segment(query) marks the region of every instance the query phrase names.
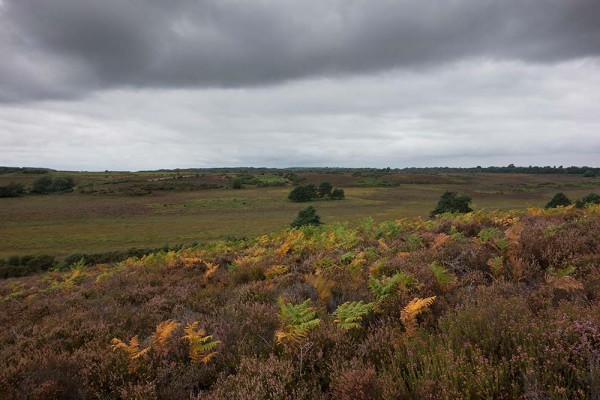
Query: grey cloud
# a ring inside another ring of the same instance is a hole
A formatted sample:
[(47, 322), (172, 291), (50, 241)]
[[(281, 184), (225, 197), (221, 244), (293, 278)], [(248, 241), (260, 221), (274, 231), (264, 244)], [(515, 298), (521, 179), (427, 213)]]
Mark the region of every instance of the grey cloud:
[(36, 165), (72, 169), (142, 169), (215, 166), (366, 166), (387, 167), (447, 165), (454, 166), (528, 164), (549, 165), (596, 165), (600, 148), (598, 139), (600, 92), (592, 89), (600, 86), (599, 66), (592, 62), (573, 61), (552, 65), (534, 65), (518, 62), (470, 62), (424, 73), (398, 71), (384, 75), (348, 77), (344, 79), (313, 79), (253, 89), (164, 90), (158, 89), (103, 91), (82, 100), (40, 102), (0, 107), (0, 157), (6, 165)]
[(548, 63), (586, 57), (597, 57), (600, 53), (600, 3), (596, 0), (405, 0), (307, 0), (303, 1), (165, 0), (4, 0), (0, 9), (0, 50), (4, 60), (0, 68), (0, 102), (79, 96), (96, 90), (124, 87), (157, 88), (212, 87), (246, 87), (267, 85), (305, 78), (368, 74), (391, 70), (432, 68), (465, 59), (482, 58)]

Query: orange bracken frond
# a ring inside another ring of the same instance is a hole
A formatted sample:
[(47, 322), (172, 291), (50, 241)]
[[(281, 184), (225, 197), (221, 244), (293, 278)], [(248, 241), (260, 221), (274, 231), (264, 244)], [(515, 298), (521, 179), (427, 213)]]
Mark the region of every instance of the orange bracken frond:
[(408, 305), (403, 308), (401, 312), (401, 319), (406, 329), (407, 334), (411, 336), (414, 332), (416, 327), (416, 317), (430, 306), (431, 306), (436, 298), (436, 296), (425, 298), (415, 298), (408, 303)]
[(173, 320), (162, 321), (159, 325), (157, 325), (155, 333), (152, 336), (152, 346), (157, 347), (155, 348), (161, 349), (165, 347), (167, 341), (172, 334), (175, 329), (181, 325)]

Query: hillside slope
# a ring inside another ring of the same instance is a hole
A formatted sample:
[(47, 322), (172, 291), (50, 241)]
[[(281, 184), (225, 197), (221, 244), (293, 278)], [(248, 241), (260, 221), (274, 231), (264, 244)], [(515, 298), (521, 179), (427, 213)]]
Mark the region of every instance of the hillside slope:
[(0, 399), (159, 399), (182, 398), (223, 399), (384, 399), (528, 398), (583, 399), (600, 397), (600, 205), (586, 209), (530, 210), (526, 212), (479, 212), (457, 216), (443, 216), (434, 220), (407, 219), (377, 224), (368, 219), (358, 226), (337, 225), (284, 231), (244, 241), (220, 242), (125, 261), (114, 265), (76, 266), (67, 271), (54, 271), (34, 276), (0, 281)]

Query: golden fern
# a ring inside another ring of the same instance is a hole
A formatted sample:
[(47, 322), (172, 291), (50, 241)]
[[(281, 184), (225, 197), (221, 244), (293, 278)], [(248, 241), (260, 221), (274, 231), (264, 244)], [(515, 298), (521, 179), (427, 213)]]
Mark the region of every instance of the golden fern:
[(331, 289), (334, 287), (334, 282), (327, 279), (323, 275), (319, 269), (318, 269), (315, 274), (309, 274), (305, 275), (306, 281), (312, 285), (316, 289), (321, 306), (325, 306), (332, 295)]
[(412, 335), (416, 328), (416, 317), (421, 313), (427, 309), (433, 303), (436, 298), (436, 296), (425, 298), (415, 298), (408, 303), (408, 305), (403, 308), (401, 312), (401, 319), (406, 329), (407, 335)]
[(207, 262), (205, 261), (206, 270), (204, 274), (204, 278), (206, 282), (216, 273), (219, 267), (219, 265), (218, 264), (214, 264), (210, 262)]
[(187, 325), (184, 329), (184, 334), (181, 339), (186, 339), (189, 343), (189, 356), (193, 364), (205, 363), (206, 365), (214, 356), (219, 354), (215, 351), (210, 352), (219, 345), (220, 341), (212, 341), (212, 335), (206, 335), (206, 332), (204, 328), (199, 327), (199, 322), (195, 321), (194, 323)]
[(135, 360), (145, 355), (150, 351), (150, 347), (140, 348), (140, 342), (137, 335), (130, 339), (129, 343), (124, 342), (117, 338), (113, 338), (111, 342), (113, 351), (121, 350), (127, 353), (130, 360)]
[(151, 346), (158, 350), (164, 349), (168, 340), (172, 334), (174, 330), (180, 326), (180, 324), (173, 320), (168, 320), (162, 322), (158, 324), (154, 333), (151, 338)]

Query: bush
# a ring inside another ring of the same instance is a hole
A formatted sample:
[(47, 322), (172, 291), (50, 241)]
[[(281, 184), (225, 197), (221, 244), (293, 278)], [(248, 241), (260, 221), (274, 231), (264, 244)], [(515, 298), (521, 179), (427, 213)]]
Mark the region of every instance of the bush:
[(317, 191), (315, 185), (310, 184), (306, 185), (298, 186), (289, 193), (288, 198), (292, 201), (299, 202), (303, 202), (310, 201), (314, 199), (318, 196)]
[(24, 194), (25, 194), (25, 187), (21, 184), (19, 184), (12, 182), (9, 185), (5, 186), (0, 186), (0, 198), (18, 197)]
[(50, 176), (42, 176), (35, 181), (32, 185), (31, 192), (39, 194), (60, 193), (69, 191), (73, 189), (75, 185), (74, 179), (71, 177), (58, 177), (53, 180)]
[(582, 208), (587, 204), (600, 204), (600, 195), (596, 193), (590, 193), (582, 198), (582, 199), (576, 201), (575, 204), (577, 208)]
[(316, 210), (313, 206), (309, 206), (299, 212), (297, 218), (292, 222), (291, 227), (294, 228), (298, 228), (303, 226), (314, 225), (319, 225), (324, 224), (320, 220), (320, 216), (317, 215)]
[(31, 192), (33, 193), (42, 194), (46, 194), (51, 192), (52, 190), (52, 178), (49, 176), (45, 175), (37, 179), (32, 185)]
[(333, 186), (328, 182), (323, 182), (319, 185), (318, 192), (319, 197), (331, 196), (333, 188)]
[(233, 180), (231, 186), (234, 189), (242, 189), (243, 187), (242, 180), (238, 178), (237, 178)]
[(343, 189), (339, 189), (337, 188), (332, 190), (330, 197), (334, 200), (341, 200), (345, 198), (345, 194)]
[(470, 206), (471, 200), (472, 200), (470, 196), (461, 194), (451, 191), (446, 191), (441, 196), (435, 209), (430, 213), (430, 217), (434, 217), (436, 215), (444, 213), (468, 213), (474, 211)]
[(72, 177), (58, 177), (52, 181), (51, 190), (53, 192), (65, 192), (69, 191), (73, 189), (75, 185), (75, 183)]
[(564, 193), (560, 192), (554, 195), (554, 196), (545, 206), (546, 209), (553, 208), (555, 208), (559, 206), (567, 206), (573, 204), (567, 196)]

